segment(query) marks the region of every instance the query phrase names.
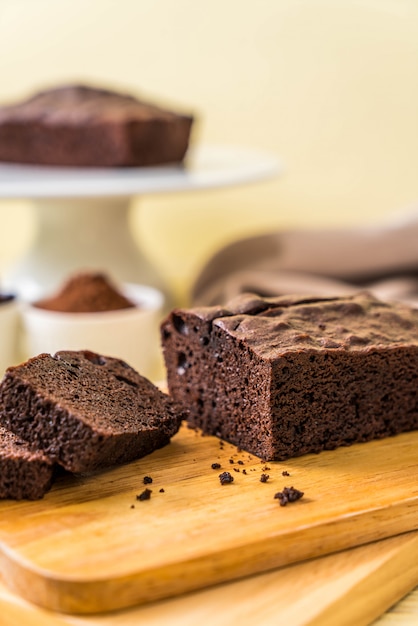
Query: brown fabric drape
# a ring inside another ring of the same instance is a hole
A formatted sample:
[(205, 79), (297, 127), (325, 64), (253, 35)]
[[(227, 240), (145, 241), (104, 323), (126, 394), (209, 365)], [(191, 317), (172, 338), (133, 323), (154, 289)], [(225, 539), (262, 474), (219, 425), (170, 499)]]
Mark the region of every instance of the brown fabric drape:
[(248, 291), (266, 295), (301, 293), (315, 295), (340, 295), (366, 289), (383, 300), (402, 300), (418, 307), (418, 208), (405, 214), (396, 215), (380, 224), (353, 229), (297, 230), (272, 233), (248, 238), (232, 243), (213, 256), (202, 270), (194, 283), (191, 294), (191, 304), (196, 305), (222, 304), (240, 293)]

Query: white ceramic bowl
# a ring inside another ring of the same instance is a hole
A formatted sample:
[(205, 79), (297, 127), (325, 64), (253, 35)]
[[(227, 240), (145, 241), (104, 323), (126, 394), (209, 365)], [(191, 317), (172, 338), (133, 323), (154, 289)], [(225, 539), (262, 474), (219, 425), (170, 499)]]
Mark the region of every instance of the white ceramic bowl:
[(52, 354), (60, 350), (78, 350), (87, 349), (108, 356), (113, 356), (124, 360), (147, 378), (159, 378), (160, 356), (159, 325), (164, 302), (164, 295), (155, 288), (133, 284), (124, 284), (121, 288), (122, 293), (137, 305), (137, 307), (113, 311), (89, 313), (68, 313), (44, 310), (27, 303), (22, 306), (23, 338), (23, 349), (27, 357), (35, 356), (44, 352)]
[(0, 376), (1, 378), (6, 368), (17, 363), (19, 359), (18, 348), (19, 316), (19, 303), (16, 297), (11, 300), (0, 302)]

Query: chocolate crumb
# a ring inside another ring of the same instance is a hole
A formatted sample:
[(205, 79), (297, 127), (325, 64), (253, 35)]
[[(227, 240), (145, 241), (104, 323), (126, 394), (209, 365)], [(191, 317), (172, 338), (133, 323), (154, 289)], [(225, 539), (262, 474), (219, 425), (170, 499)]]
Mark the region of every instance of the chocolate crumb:
[(240, 469), (239, 468), (235, 468), (234, 466), (233, 470), (236, 472), (240, 472)]
[(282, 473), (283, 476), (290, 476), (289, 472), (286, 470), (285, 469)]
[(228, 484), (233, 482), (234, 479), (230, 472), (224, 472), (219, 475), (219, 478), (222, 485)]
[(229, 461), (230, 464), (234, 464), (235, 463), (234, 459), (230, 458)]
[(162, 488), (158, 491), (161, 493), (164, 493), (165, 492), (164, 488)]
[(211, 468), (215, 470), (219, 469), (221, 468), (221, 464), (216, 462), (214, 463), (212, 463)]
[(241, 465), (244, 465), (244, 462), (242, 460), (238, 460), (237, 463)]
[(293, 486), (289, 488), (284, 487), (283, 491), (275, 494), (274, 498), (279, 500), (280, 506), (286, 506), (289, 502), (291, 503), (303, 497), (304, 493), (293, 487)]
[(136, 508), (135, 507), (135, 505), (133, 504), (129, 507), (132, 509)]
[(269, 480), (269, 475), (264, 473), (262, 474), (261, 474), (260, 478), (260, 482), (265, 483)]
[(142, 501), (149, 500), (151, 497), (152, 490), (146, 488), (142, 493), (136, 496), (136, 499), (140, 501)]
[(145, 476), (143, 479), (143, 483), (146, 484), (151, 484), (153, 481), (152, 477), (148, 476)]
[(244, 470), (243, 468), (242, 473), (246, 475), (247, 474), (247, 470), (245, 468)]
[(266, 466), (265, 466), (261, 469), (264, 471), (269, 471), (270, 469), (270, 467)]

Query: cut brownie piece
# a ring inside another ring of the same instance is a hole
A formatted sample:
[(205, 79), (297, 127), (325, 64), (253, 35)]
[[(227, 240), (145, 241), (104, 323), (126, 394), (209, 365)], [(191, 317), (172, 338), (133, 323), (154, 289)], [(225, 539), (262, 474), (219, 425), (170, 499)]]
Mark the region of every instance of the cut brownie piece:
[(32, 451), (27, 443), (10, 431), (0, 425), (0, 499), (14, 499), (18, 500), (25, 499), (34, 500), (42, 498), (50, 488), (53, 480), (54, 468), (53, 464), (48, 457), (41, 452)]
[(380, 302), (365, 292), (352, 297), (332, 298), (271, 297), (265, 298), (246, 293), (224, 306), (174, 310), (162, 324), (162, 340), (170, 395), (189, 409), (189, 421), (207, 433), (216, 435), (266, 460), (284, 460), (291, 457), (383, 437), (418, 428), (418, 311), (405, 306)]
[(22, 102), (0, 107), (0, 161), (46, 165), (111, 167), (120, 166), (145, 166), (182, 162), (188, 149), (193, 117), (177, 113), (117, 92), (80, 85), (69, 85), (43, 91)]
[(167, 444), (179, 428), (183, 415), (169, 397), (123, 361), (86, 351), (60, 351), (54, 355), (42, 354), (20, 365), (8, 368), (0, 386), (0, 421), (8, 428), (29, 442), (34, 449), (39, 449), (66, 469), (73, 472), (86, 472), (98, 468), (126, 462), (142, 457)]

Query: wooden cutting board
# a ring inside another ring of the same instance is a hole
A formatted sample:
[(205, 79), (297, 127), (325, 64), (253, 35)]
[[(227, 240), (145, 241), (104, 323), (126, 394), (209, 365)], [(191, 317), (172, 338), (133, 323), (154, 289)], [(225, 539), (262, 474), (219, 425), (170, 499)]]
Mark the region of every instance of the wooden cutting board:
[[(418, 432), (278, 463), (266, 463), (232, 446), (184, 427), (167, 447), (137, 462), (94, 475), (78, 477), (62, 476), (43, 500), (36, 502), (3, 502), (0, 506), (0, 539), (2, 572), (9, 585), (22, 596), (45, 607), (69, 613), (107, 611), (166, 597), (344, 549), (418, 528)], [(306, 495), (300, 500), (281, 508), (274, 494), (286, 486), (294, 486)], [(234, 478), (233, 484), (221, 485), (218, 476), (221, 471), (229, 471)], [(144, 501), (135, 499), (147, 487), (152, 489), (151, 499)], [(153, 478), (152, 484), (143, 485), (145, 475)], [(269, 475), (267, 482), (260, 482), (261, 474)], [(221, 469), (211, 469), (214, 462), (221, 463)]]
[[(413, 532), (265, 573), (165, 600), (106, 614), (83, 616), (59, 614), (34, 606), (12, 592), (0, 582), (0, 610), (2, 626), (132, 626), (196, 626), (230, 626), (256, 624), (275, 626), (279, 623), (294, 626), (367, 626), (418, 583), (418, 532)], [(395, 624), (416, 624), (417, 611), (412, 603), (417, 591), (385, 617), (391, 617), (407, 603), (411, 606), (409, 611), (404, 608), (404, 619), (397, 620)]]

